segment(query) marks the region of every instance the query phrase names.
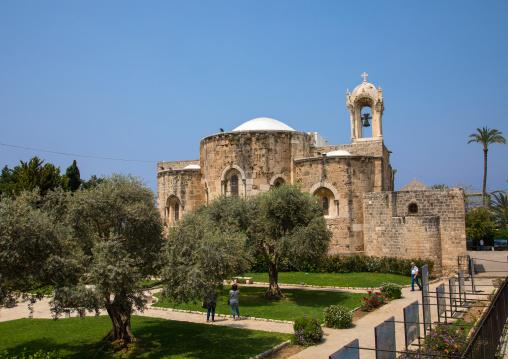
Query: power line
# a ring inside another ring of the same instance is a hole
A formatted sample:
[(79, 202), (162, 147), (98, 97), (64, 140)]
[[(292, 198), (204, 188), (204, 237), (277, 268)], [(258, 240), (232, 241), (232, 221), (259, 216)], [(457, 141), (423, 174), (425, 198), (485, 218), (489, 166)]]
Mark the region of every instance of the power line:
[(26, 147), (20, 146), (1, 143), (0, 144), (0, 145), (4, 146), (17, 148), (36, 151), (56, 154), (69, 156), (80, 157), (97, 159), (114, 161), (137, 162), (153, 163), (157, 163), (157, 161), (145, 160), (139, 160), (123, 159), (115, 158), (101, 157), (85, 155), (75, 154), (55, 151), (45, 150)]

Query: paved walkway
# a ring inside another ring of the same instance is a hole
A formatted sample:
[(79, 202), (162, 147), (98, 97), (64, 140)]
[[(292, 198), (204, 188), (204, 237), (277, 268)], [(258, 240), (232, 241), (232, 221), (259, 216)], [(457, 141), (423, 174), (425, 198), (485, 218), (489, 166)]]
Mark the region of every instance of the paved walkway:
[[(415, 301), (422, 302), (421, 291), (412, 292), (409, 288), (403, 288), (401, 299), (393, 301), (355, 322), (353, 328), (340, 330), (324, 328), (325, 334), (323, 342), (319, 345), (308, 348), (297, 354), (291, 358), (326, 358), (331, 354), (355, 339), (359, 339), (360, 347), (375, 348), (374, 335), (374, 328), (394, 315), (396, 321), (403, 321), (403, 308)], [(482, 264), (487, 272), (480, 274), (477, 279), (478, 289), (487, 292), (492, 291), (492, 280), (488, 278), (481, 278), (489, 275), (488, 270), (498, 271), (495, 276), (508, 275), (508, 265), (507, 258), (508, 252), (470, 252), (471, 257), (477, 258), (476, 264)], [(237, 322), (228, 317), (216, 317), (216, 322), (207, 325), (227, 326), (274, 332), (293, 333), (292, 324), (245, 319)], [(206, 315), (153, 309), (149, 308), (142, 313), (135, 313), (140, 315), (187, 322), (202, 323), (206, 322)], [(28, 317), (29, 312), (25, 303), (12, 308), (0, 310), (0, 321), (5, 321)], [(44, 299), (34, 305), (34, 318), (52, 318), (49, 309), (49, 299)], [(402, 350), (405, 346), (403, 323), (396, 323), (396, 341), (398, 350)], [(375, 351), (361, 350), (361, 359), (375, 358)], [(441, 283), (448, 283), (447, 278), (437, 283), (431, 284), (430, 288), (434, 293), (437, 286)], [(432, 305), (432, 321), (437, 319), (436, 306)], [(420, 308), (420, 318), (424, 317)], [(431, 299), (431, 303), (435, 303), (435, 299)], [(472, 297), (468, 294), (468, 300)], [(478, 299), (484, 296), (477, 296)]]

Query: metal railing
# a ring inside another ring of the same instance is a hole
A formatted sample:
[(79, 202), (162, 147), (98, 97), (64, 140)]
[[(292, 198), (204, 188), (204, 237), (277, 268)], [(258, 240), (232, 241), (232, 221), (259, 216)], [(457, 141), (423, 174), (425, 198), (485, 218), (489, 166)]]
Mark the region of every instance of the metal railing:
[(508, 315), (508, 278), (507, 276), (495, 295), (490, 305), (486, 314), (484, 315), (462, 357), (465, 359), (490, 359), (495, 357), (496, 351), (499, 344)]

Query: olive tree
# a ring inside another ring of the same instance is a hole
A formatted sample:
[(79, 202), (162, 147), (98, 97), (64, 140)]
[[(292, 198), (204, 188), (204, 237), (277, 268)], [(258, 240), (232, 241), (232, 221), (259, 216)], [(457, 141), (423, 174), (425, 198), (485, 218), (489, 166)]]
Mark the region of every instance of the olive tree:
[(207, 206), (203, 206), (184, 216), (170, 232), (163, 253), (163, 268), (161, 272), (161, 279), (164, 284), (163, 297), (168, 297), (178, 303), (200, 300), (211, 289), (217, 289), (221, 287), (224, 280), (245, 272), (250, 267), (251, 257), (247, 244), (246, 231), (250, 220), (246, 201), (239, 197), (234, 197), (221, 197), (213, 201)]
[(269, 287), (265, 295), (269, 297), (284, 297), (278, 285), (278, 276), (280, 260), (284, 258), (290, 258), (293, 263), (298, 264), (306, 260), (315, 260), (326, 254), (329, 248), (331, 233), (328, 229), (324, 218), (322, 209), (318, 204), (316, 198), (310, 194), (302, 191), (299, 186), (289, 185), (282, 185), (252, 199), (255, 203), (254, 208), (253, 222), (249, 230), (249, 234), (252, 238), (257, 250), (264, 258), (268, 266), (269, 282)]
[(64, 270), (66, 266), (60, 259), (62, 255), (66, 250), (64, 238), (66, 233), (66, 227), (59, 224), (53, 220), (53, 213), (48, 210), (38, 190), (20, 192), (19, 196), (13, 198), (4, 196), (0, 202), (0, 304), (30, 291), (34, 291), (48, 284), (54, 285), (66, 277), (73, 277), (73, 272)]
[(156, 208), (153, 192), (144, 185), (139, 179), (122, 175), (114, 175), (104, 179), (99, 186), (88, 189), (79, 189), (71, 195), (67, 206), (65, 219), (69, 229), (65, 244), (74, 250), (62, 258), (63, 265), (70, 264), (66, 272), (72, 271), (74, 275), (67, 280), (58, 283), (52, 303), (52, 309), (57, 317), (67, 308), (72, 308), (83, 315), (85, 310), (97, 312), (105, 308), (114, 326), (104, 338), (105, 341), (121, 341), (124, 346), (135, 340), (131, 332), (130, 318), (134, 310), (142, 311), (147, 301), (143, 294), (144, 286), (140, 283), (151, 275), (159, 262), (159, 254), (163, 244), (161, 218)]

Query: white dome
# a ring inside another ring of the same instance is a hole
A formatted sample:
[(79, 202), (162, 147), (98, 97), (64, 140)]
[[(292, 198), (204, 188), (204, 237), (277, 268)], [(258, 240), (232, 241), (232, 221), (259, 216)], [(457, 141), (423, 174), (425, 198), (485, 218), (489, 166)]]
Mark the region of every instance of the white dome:
[(246, 122), (234, 129), (233, 131), (248, 131), (265, 130), (288, 131), (295, 131), (294, 129), (279, 121), (273, 119), (267, 118), (257, 118)]
[(187, 165), (187, 166), (183, 168), (186, 169), (198, 169), (202, 168), (198, 165), (194, 164), (189, 164), (191, 165)]
[(366, 82), (363, 82), (363, 83), (359, 85), (354, 89), (352, 93), (352, 97), (358, 97), (369, 96), (375, 99), (379, 98), (378, 97), (378, 91), (374, 85), (370, 83)]
[(328, 157), (335, 156), (351, 156), (351, 155), (348, 151), (342, 150), (335, 150), (337, 151), (333, 151), (326, 153), (327, 158)]

